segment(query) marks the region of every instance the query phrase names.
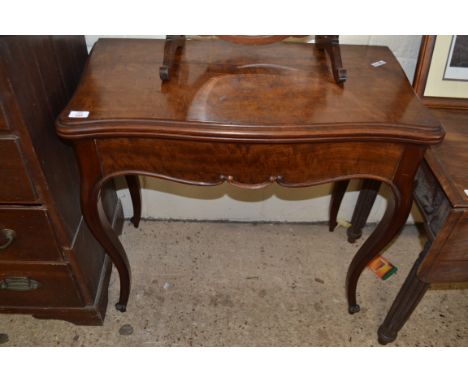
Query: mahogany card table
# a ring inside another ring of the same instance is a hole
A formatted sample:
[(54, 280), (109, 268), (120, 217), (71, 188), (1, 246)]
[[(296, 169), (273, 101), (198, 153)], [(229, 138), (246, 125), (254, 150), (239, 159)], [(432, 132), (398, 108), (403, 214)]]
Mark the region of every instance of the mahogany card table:
[(387, 47), (355, 46), (341, 45), (341, 55), (349, 77), (343, 85), (336, 84), (324, 54), (312, 44), (283, 42), (270, 45), (240, 45), (218, 40), (189, 40), (177, 54), (174, 73), (168, 81), (161, 82), (158, 71), (164, 57), (164, 41), (145, 39), (101, 39), (94, 45), (76, 92), (55, 123), (60, 137), (72, 143), (81, 173), (81, 208), (87, 224), (118, 270), (120, 281), (120, 296), (116, 309), (125, 311), (129, 297), (131, 278), (130, 266), (124, 249), (105, 215), (100, 196), (104, 184), (114, 177), (124, 175), (128, 181), (134, 207), (133, 224), (138, 225), (141, 208), (138, 175), (152, 176), (171, 181), (202, 186), (213, 186), (227, 182), (235, 186), (253, 189), (267, 186), (275, 182), (284, 187), (302, 187), (355, 178), (375, 179), (387, 185), (392, 194), (382, 221), (357, 252), (350, 264), (345, 283), (349, 313), (359, 312), (356, 293), (359, 276), (368, 263), (380, 253), (402, 228), (411, 208), (414, 177), (427, 147), (442, 141), (444, 133), (439, 123), (417, 98), (397, 60)]

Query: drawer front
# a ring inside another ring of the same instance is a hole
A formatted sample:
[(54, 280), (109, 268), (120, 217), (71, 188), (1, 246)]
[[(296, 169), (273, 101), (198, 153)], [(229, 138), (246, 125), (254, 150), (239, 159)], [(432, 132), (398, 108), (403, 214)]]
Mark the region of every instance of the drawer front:
[(36, 193), (26, 169), (20, 152), (17, 139), (11, 138), (5, 139), (0, 139), (0, 203), (32, 203), (37, 200)]
[(0, 263), (0, 306), (5, 307), (11, 306), (34, 307), (74, 307), (83, 306), (82, 302), (76, 288), (75, 282), (72, 278), (67, 266), (62, 264), (30, 264)]
[(57, 244), (45, 210), (29, 208), (0, 208), (0, 261), (62, 261), (62, 256)]
[(419, 168), (415, 178), (417, 183), (414, 193), (415, 200), (420, 208), (424, 218), (428, 232), (432, 239), (434, 238), (443, 226), (451, 209), (450, 203), (440, 185), (425, 161), (424, 160)]
[(246, 188), (259, 188), (276, 181), (281, 185), (290, 186), (305, 186), (329, 181), (333, 178), (352, 176), (356, 174), (369, 174), (387, 178), (392, 178), (403, 151), (403, 145), (394, 143), (368, 142), (353, 142), (353, 150), (349, 150), (349, 143), (340, 142), (334, 143), (302, 143), (290, 144), (211, 142), (195, 142), (186, 140), (166, 139), (120, 138), (96, 140), (103, 175), (134, 170), (136, 165), (141, 173), (151, 174), (155, 176), (191, 184), (204, 185), (216, 185), (225, 181)]

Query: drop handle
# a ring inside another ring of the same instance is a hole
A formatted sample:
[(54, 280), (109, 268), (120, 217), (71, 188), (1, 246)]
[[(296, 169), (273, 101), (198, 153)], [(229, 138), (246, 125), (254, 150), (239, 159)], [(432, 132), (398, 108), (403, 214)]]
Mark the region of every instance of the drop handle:
[(38, 281), (31, 279), (27, 277), (11, 277), (0, 280), (0, 290), (14, 291), (19, 292), (30, 291), (35, 290), (41, 287), (41, 285)]
[(13, 242), (16, 236), (16, 232), (14, 230), (10, 229), (1, 229), (0, 232), (0, 250), (4, 250), (8, 248)]

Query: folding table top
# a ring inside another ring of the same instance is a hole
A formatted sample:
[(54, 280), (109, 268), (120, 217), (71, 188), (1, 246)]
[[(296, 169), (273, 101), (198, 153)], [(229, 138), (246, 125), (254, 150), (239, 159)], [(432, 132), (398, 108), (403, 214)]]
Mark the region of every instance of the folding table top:
[[(348, 80), (341, 86), (335, 83), (325, 54), (312, 44), (283, 42), (269, 45), (240, 45), (218, 40), (188, 40), (178, 57), (175, 72), (169, 81), (162, 82), (158, 75), (164, 52), (164, 40), (136, 39), (101, 39), (94, 46), (79, 85), (72, 99), (57, 121), (57, 131), (61, 136), (72, 139), (95, 134), (133, 136), (144, 134), (166, 136), (183, 136), (224, 139), (319, 140), (350, 139), (384, 139), (429, 144), (439, 142), (444, 134), (440, 124), (420, 102), (414, 93), (400, 65), (387, 47), (341, 45), (343, 64), (348, 73)], [(383, 60), (385, 64), (375, 67), (370, 64)], [(75, 114), (70, 111), (85, 112)]]

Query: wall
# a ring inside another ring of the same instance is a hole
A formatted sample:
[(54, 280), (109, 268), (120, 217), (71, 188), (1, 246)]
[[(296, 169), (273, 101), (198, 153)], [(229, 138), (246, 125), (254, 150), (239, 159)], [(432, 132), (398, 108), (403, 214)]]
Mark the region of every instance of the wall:
[[(158, 219), (224, 220), (241, 221), (278, 221), (307, 222), (326, 221), (328, 217), (328, 208), (331, 188), (330, 184), (300, 189), (288, 189), (273, 185), (260, 190), (245, 190), (226, 185), (211, 187), (200, 187), (184, 185), (146, 177), (142, 179), (143, 191), (143, 217)], [(341, 43), (347, 44), (384, 45), (389, 47), (398, 59), (410, 81), (413, 77), (416, 64), (420, 41), (420, 36), (372, 36), (368, 35), (352, 36), (340, 36)], [(350, 220), (357, 196), (358, 181), (352, 181), (350, 191), (345, 196), (339, 216), (340, 218)], [(378, 197), (368, 221), (376, 222), (380, 220), (385, 208), (387, 194), (385, 188)], [(131, 217), (131, 204), (128, 192), (125, 190), (122, 182), (117, 182), (122, 188), (118, 193), (123, 203), (125, 216)], [(99, 37), (116, 37), (91, 35), (86, 37), (89, 50)], [(126, 37), (162, 38), (165, 36), (117, 36)], [(419, 216), (413, 207), (414, 213), (410, 219), (420, 220)]]

